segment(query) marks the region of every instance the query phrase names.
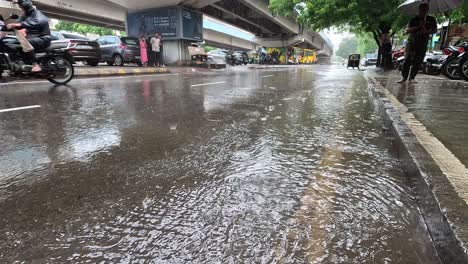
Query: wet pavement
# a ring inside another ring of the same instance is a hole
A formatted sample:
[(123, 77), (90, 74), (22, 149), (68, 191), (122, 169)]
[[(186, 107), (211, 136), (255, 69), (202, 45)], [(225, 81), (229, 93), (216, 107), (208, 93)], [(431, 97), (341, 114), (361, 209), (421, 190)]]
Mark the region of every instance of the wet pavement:
[(466, 137), (466, 131), (468, 131), (468, 82), (462, 81), (453, 81), (444, 77), (421, 75), (418, 76), (418, 83), (413, 85), (409, 84), (401, 85), (396, 84), (397, 77), (393, 75), (377, 78), (379, 82), (396, 96), (399, 101), (408, 107), (409, 111), (415, 115), (418, 120), (452, 152), (464, 165), (468, 167), (468, 137)]
[(0, 86), (0, 109), (37, 105), (41, 107), (0, 113), (0, 263), (9, 263), (193, 263), (440, 263), (406, 177), (391, 149), (392, 137), (382, 131), (381, 119), (368, 97), (367, 82), (362, 72), (324, 66), (270, 70), (256, 70), (210, 74), (181, 74), (108, 79), (77, 80), (68, 87), (52, 87), (44, 82), (36, 86)]

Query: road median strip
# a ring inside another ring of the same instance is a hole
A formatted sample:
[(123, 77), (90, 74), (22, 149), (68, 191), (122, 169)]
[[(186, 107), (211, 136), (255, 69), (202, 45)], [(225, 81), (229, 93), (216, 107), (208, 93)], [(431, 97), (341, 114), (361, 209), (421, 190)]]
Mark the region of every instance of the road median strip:
[(169, 69), (165, 68), (117, 68), (113, 69), (107, 68), (87, 68), (75, 67), (75, 74), (77, 77), (100, 76), (124, 75), (150, 74), (159, 74), (170, 73)]

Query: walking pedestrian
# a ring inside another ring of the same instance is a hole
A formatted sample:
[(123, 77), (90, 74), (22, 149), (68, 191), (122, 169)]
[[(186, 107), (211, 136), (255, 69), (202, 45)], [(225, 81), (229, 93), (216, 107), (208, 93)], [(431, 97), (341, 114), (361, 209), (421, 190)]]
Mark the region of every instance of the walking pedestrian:
[(142, 65), (146, 67), (148, 62), (148, 58), (147, 49), (146, 40), (143, 34), (140, 39), (140, 57)]
[(152, 50), (154, 54), (154, 62), (155, 66), (160, 67), (160, 51), (161, 41), (160, 36), (158, 32), (156, 32), (154, 36), (151, 40), (151, 44)]
[(385, 32), (385, 33), (382, 32), (379, 37), (380, 45), (379, 52), (379, 56), (377, 65), (380, 67), (385, 69), (389, 69), (392, 65), (392, 55), (391, 57), (392, 47), (391, 36), (389, 32)]
[(164, 52), (163, 48), (164, 48), (162, 37), (161, 35), (160, 37), (160, 53), (159, 62), (161, 66), (161, 67), (165, 67), (164, 60)]
[(147, 35), (146, 42), (148, 63), (148, 66), (154, 66), (153, 51), (152, 53), (151, 42), (151, 35), (149, 32)]
[(437, 33), (437, 22), (435, 18), (427, 15), (429, 10), (429, 6), (426, 2), (419, 5), (419, 14), (410, 20), (406, 32), (409, 35), (405, 50), (405, 60), (402, 72), (402, 79), (397, 82), (402, 84), (408, 80), (412, 83), (416, 83), (415, 78), (424, 59), (431, 34)]

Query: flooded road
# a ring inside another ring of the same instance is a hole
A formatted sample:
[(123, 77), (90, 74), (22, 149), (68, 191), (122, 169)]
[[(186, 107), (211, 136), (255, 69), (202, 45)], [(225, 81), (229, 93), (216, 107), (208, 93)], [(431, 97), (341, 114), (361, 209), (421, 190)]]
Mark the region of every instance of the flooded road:
[(305, 68), (188, 75), (176, 75), (76, 81), (70, 87), (52, 88), (47, 84), (36, 87), (0, 87), (0, 109), (37, 105), (41, 108), (0, 113), (0, 263), (197, 263), (412, 263), (431, 264), (439, 261), (406, 178), (394, 154), (390, 151), (392, 138), (382, 132), (380, 118), (368, 97), (367, 84), (362, 72), (322, 66)]

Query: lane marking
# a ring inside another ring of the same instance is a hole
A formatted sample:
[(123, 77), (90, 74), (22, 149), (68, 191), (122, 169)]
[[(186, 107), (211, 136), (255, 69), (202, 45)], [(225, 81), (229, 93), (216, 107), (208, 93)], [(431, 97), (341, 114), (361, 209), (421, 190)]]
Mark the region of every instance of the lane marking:
[(373, 83), (376, 88), (380, 89), (399, 113), (402, 121), (404, 121), (419, 142), (429, 154), (457, 192), (458, 196), (464, 200), (467, 205), (468, 203), (468, 190), (467, 186), (468, 178), (468, 170), (464, 164), (436, 137), (427, 129), (425, 125), (416, 118), (413, 113), (410, 112), (408, 108), (397, 99), (388, 89), (384, 87), (373, 78)]
[(210, 85), (221, 84), (226, 83), (226, 81), (221, 81), (223, 82), (217, 82), (207, 83), (201, 84), (189, 85), (192, 87), (206, 86)]
[[(77, 76), (67, 85), (70, 86), (76, 83), (90, 81), (98, 81), (102, 80), (103, 81), (119, 79), (135, 78), (144, 77), (161, 77), (179, 75), (178, 73), (168, 73), (166, 74), (160, 74), (156, 75), (152, 74), (141, 74), (137, 75), (119, 76), (113, 76), (93, 77)], [(38, 79), (37, 80), (25, 81), (14, 81), (6, 83), (0, 83), (0, 87), (5, 86), (11, 86), (19, 84), (49, 84), (52, 86), (53, 84), (46, 80), (42, 80)], [(65, 87), (67, 86), (66, 84)]]
[(20, 107), (14, 108), (4, 109), (0, 110), (0, 113), (16, 111), (20, 110), (24, 110), (38, 108), (42, 107), (39, 105), (33, 105), (31, 106)]
[(276, 75), (264, 75), (266, 76), (262, 76), (262, 78), (266, 78), (273, 77)]

